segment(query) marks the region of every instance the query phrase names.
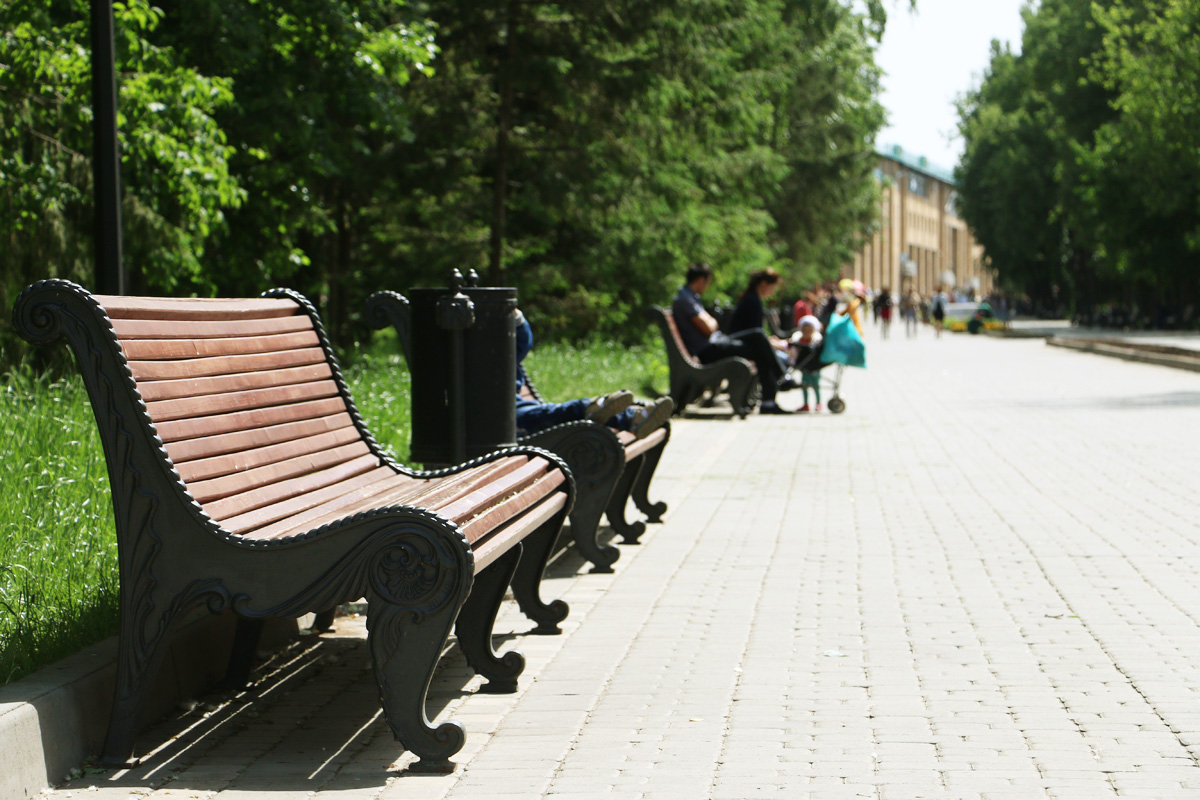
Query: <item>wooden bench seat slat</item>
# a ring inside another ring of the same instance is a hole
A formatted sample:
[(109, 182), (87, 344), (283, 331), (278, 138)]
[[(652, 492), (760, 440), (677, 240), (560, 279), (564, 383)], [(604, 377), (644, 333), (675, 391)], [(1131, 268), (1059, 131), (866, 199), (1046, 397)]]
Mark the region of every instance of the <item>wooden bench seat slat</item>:
[(194, 418), (198, 415), (215, 415), (229, 412), (274, 407), (339, 396), (337, 384), (332, 379), (314, 382), (198, 397), (189, 397), (145, 403), (151, 418), (155, 423), (188, 418)]
[(217, 320), (256, 319), (297, 315), (299, 310), (296, 303), (288, 299), (264, 298), (242, 299), (164, 298), (92, 295), (102, 305), (110, 319)]
[(480, 509), (490, 506), (509, 494), (520, 491), (535, 481), (548, 468), (548, 462), (539, 457), (534, 457), (519, 469), (492, 480), (472, 491), (459, 497), (453, 501), (433, 506), (440, 514), (461, 525), (479, 513)]
[(630, 461), (651, 449), (659, 445), (667, 436), (666, 430), (660, 428), (644, 438), (640, 440), (635, 439), (626, 445), (626, 462)]
[(306, 315), (259, 319), (216, 321), (203, 321), (124, 319), (113, 319), (112, 324), (117, 335), (124, 340), (184, 338), (225, 338), (298, 332), (312, 329), (312, 324)]
[(343, 498), (361, 487), (384, 481), (408, 477), (398, 475), (391, 467), (381, 466), (371, 470), (351, 475), (345, 479), (299, 495), (293, 495), (270, 504), (259, 506), (241, 513), (217, 520), (221, 526), (231, 533), (245, 536), (250, 532), (332, 500)]
[(219, 435), (261, 427), (322, 417), (345, 412), (346, 408), (344, 399), (337, 397), (271, 408), (255, 409), (211, 416), (154, 423), (161, 439), (165, 442)]
[(317, 528), (350, 515), (373, 508), (407, 505), (433, 508), (439, 503), (449, 502), (471, 491), (494, 476), (515, 469), (524, 463), (524, 457), (515, 457), (477, 466), (451, 476), (432, 479), (412, 478), (410, 483), (381, 483), (356, 489), (353, 496), (341, 497), (295, 515), (276, 524), (256, 530), (250, 538), (277, 538)]
[(203, 504), (240, 493), (251, 491), (332, 467), (370, 453), (366, 443), (359, 439), (340, 446), (329, 447), (287, 459), (274, 461), (254, 468), (244, 469), (218, 477), (190, 482), (189, 489), (196, 500)]
[(547, 496), (566, 480), (560, 471), (544, 471), (530, 483), (523, 486), (520, 490), (503, 497), (462, 524), (463, 533), (472, 544), (485, 536), (499, 525), (515, 517)]
[(143, 400), (147, 403), (190, 397), (196, 397), (318, 381), (332, 378), (332, 371), (326, 363), (219, 376), (158, 381), (141, 381), (139, 387)]
[(320, 343), (317, 334), (311, 329), (303, 332), (251, 337), (208, 339), (167, 339), (122, 340), (122, 347), (128, 360), (162, 360), (241, 355), (282, 351), (311, 347)]
[[(345, 425), (331, 430), (317, 427), (317, 432), (302, 437), (292, 436), (275, 443), (264, 443), (257, 447), (252, 444), (231, 451), (183, 462), (175, 461), (175, 467), (185, 482), (209, 479), (245, 470), (361, 440), (359, 432), (353, 427), (347, 413)], [(253, 436), (258, 430), (221, 437), (208, 437), (205, 441), (217, 447), (222, 440), (234, 437), (249, 437), (248, 442), (253, 442)], [(321, 420), (297, 424), (320, 426)], [(177, 445), (172, 445), (167, 447), (169, 456)], [(270, 430), (277, 430), (286, 426), (275, 426)], [(195, 440), (179, 445), (195, 444)]]
[(560, 492), (524, 514), (511, 520), (472, 543), (475, 566), (475, 570), (477, 574), (526, 536), (528, 532), (535, 529), (563, 509), (567, 501), (567, 494)]
[(324, 352), (317, 346), (269, 353), (176, 360), (148, 361), (129, 360), (129, 366), (136, 381), (151, 381), (205, 377), (285, 368), (296, 366), (326, 363)]

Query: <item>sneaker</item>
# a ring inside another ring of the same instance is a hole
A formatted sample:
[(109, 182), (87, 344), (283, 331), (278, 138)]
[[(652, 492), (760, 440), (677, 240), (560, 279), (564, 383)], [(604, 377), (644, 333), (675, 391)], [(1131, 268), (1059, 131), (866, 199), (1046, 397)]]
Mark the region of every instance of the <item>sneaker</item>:
[(819, 403), (817, 403), (814, 408), (814, 413), (818, 413), (822, 412), (822, 405)]
[(642, 439), (665, 424), (669, 419), (674, 409), (673, 400), (669, 397), (663, 397), (652, 404), (641, 406), (634, 411), (630, 426), (630, 430), (637, 439)]
[(614, 416), (629, 408), (633, 401), (633, 396), (631, 392), (622, 390), (605, 395), (593, 398), (588, 405), (585, 412), (585, 418), (599, 424), (604, 424)]
[(798, 413), (807, 413), (811, 410), (809, 405), (806, 404), (798, 409)]

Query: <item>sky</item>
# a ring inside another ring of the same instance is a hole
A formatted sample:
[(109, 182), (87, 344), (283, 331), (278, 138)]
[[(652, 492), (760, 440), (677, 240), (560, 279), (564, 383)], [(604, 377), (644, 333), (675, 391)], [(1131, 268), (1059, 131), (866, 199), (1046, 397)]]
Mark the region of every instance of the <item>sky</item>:
[(917, 12), (908, 12), (908, 0), (892, 0), (887, 5), (889, 17), (882, 42), (876, 54), (876, 62), (884, 71), (882, 101), (889, 114), (889, 122), (876, 139), (879, 147), (899, 144), (909, 154), (926, 156), (932, 164), (951, 170), (958, 163), (963, 144), (957, 133), (956, 98), (978, 84), (987, 65), (992, 38), (1009, 42), (1015, 52), (1020, 46), (1022, 0), (917, 0)]

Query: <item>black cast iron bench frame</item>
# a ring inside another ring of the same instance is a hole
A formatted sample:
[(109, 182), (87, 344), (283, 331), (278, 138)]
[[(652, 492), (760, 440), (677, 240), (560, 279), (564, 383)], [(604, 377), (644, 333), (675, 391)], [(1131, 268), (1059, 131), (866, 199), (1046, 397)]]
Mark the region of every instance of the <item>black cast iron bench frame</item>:
[[(518, 439), (518, 444), (546, 449), (564, 460), (574, 477), (577, 490), (575, 505), (570, 514), (571, 535), (581, 555), (592, 563), (594, 572), (610, 572), (620, 553), (619, 549), (598, 539), (601, 517), (606, 516), (612, 530), (621, 536), (624, 544), (636, 544), (645, 531), (647, 522), (658, 523), (668, 508), (665, 502), (654, 502), (649, 499), (649, 486), (670, 436), (669, 423), (640, 441), (629, 434), (587, 421), (575, 421), (558, 425)], [(404, 356), (408, 360), (411, 351), (410, 308), (408, 299), (393, 291), (380, 291), (369, 297), (366, 306), (367, 322), (376, 329), (391, 327), (396, 331)], [(625, 513), (630, 499), (647, 519), (629, 522)], [(539, 402), (549, 402), (540, 395), (525, 370), (524, 383), (530, 397)]]
[(699, 400), (707, 394), (710, 401), (721, 393), (727, 393), (734, 413), (743, 419), (757, 407), (761, 391), (754, 362), (738, 357), (723, 358), (710, 364), (702, 364), (687, 352), (670, 310), (653, 305), (646, 312), (659, 328), (667, 355), (670, 377), (670, 395), (675, 405), (675, 413), (682, 414), (686, 406)]
[(381, 450), (358, 414), (313, 307), (300, 295), (281, 289), (247, 300), (179, 300), (95, 296), (67, 281), (50, 280), (26, 288), (14, 307), (14, 325), (25, 339), (41, 345), (65, 339), (74, 351), (98, 425), (110, 479), (118, 542), (121, 614), (116, 684), (102, 764), (128, 764), (153, 676), (163, 658), (173, 626), (197, 606), (236, 612), (242, 641), (268, 617), (295, 617), (366, 596), (368, 640), (383, 709), (397, 741), (420, 757), (417, 767), (444, 770), (466, 739), (463, 727), (452, 720), (433, 727), (424, 712), (427, 689), (452, 628), (470, 666), (489, 681), (485, 690), (514, 692), (525, 661), (516, 650), (499, 655), (492, 648), (492, 627), (508, 586), (539, 632), (555, 632), (569, 609), (560, 599), (547, 604), (539, 596), (542, 573), (573, 500), (574, 486), (563, 461), (551, 453), (531, 447), (512, 448), (439, 472), (417, 472), (395, 463)]

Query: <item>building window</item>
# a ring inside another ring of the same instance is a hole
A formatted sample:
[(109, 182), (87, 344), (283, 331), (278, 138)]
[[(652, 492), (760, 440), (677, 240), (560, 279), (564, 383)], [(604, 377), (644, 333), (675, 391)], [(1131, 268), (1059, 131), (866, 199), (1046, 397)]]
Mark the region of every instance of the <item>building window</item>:
[(918, 196), (927, 197), (929, 193), (928, 179), (924, 176), (909, 172), (908, 188), (909, 192)]

